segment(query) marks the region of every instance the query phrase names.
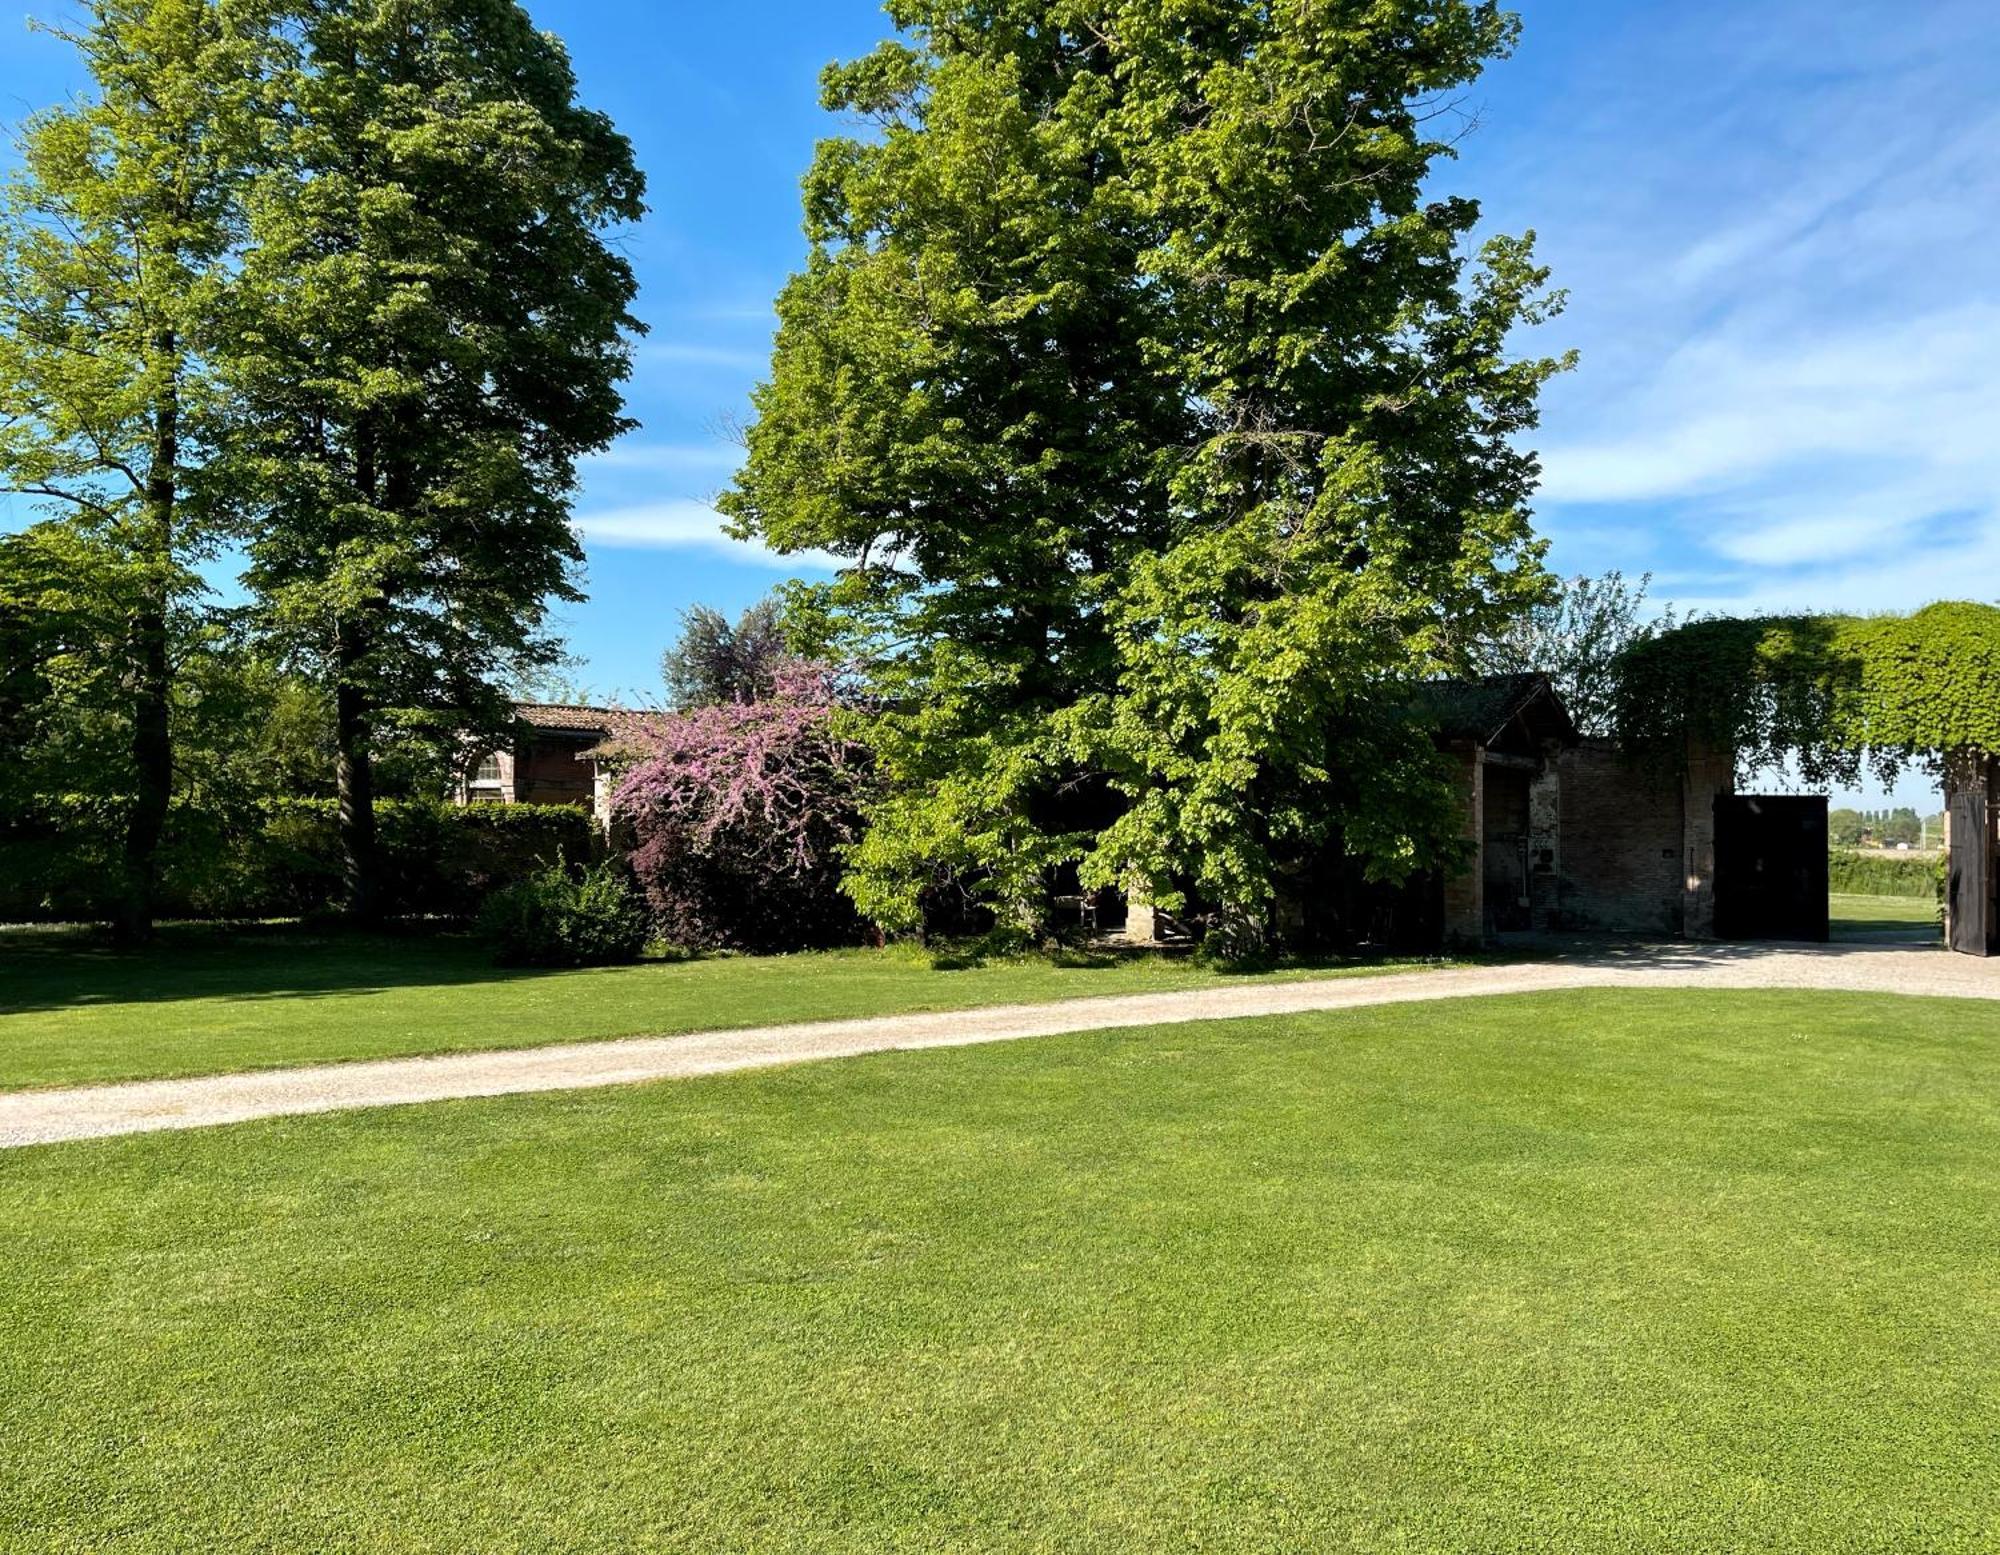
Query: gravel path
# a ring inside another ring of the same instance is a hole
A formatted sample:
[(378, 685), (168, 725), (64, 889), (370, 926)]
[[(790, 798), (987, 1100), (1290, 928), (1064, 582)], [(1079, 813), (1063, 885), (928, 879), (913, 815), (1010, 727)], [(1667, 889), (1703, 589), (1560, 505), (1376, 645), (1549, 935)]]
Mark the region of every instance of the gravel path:
[(1083, 1031), (1580, 988), (1792, 988), (2000, 999), (2000, 962), (1948, 955), (1930, 947), (1838, 946), (1738, 946), (1591, 947), (1533, 963), (1279, 983), (1222, 984), (1197, 990), (637, 1039), (47, 1091), (0, 1093), (0, 1149), (145, 1132), (206, 1127), (262, 1118), (467, 1098), (630, 1084), (884, 1051), (959, 1046)]

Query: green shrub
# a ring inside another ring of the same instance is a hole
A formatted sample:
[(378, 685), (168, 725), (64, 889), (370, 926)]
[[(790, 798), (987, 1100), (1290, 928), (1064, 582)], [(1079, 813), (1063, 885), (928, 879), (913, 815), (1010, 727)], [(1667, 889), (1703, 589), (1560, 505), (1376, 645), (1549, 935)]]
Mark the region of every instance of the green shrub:
[(602, 837), (590, 815), (577, 807), (515, 804), (443, 808), (451, 819), (441, 836), (437, 867), (457, 897), (482, 899), (496, 889), (525, 878), (552, 860), (579, 867), (590, 862), (601, 851)]
[(623, 964), (638, 960), (652, 935), (650, 922), (625, 874), (609, 863), (579, 871), (559, 865), (547, 866), (488, 896), (480, 916), (481, 931), (494, 945), (496, 958), (502, 965), (563, 967)]
[(1941, 874), (1939, 860), (1919, 854), (1877, 853), (1835, 849), (1829, 852), (1829, 886), (1832, 893), (1920, 898), (1933, 898), (1939, 895)]
[[(546, 863), (582, 864), (591, 858), (596, 834), (590, 816), (579, 808), (556, 806), (485, 806), (466, 808), (426, 801), (389, 801), (376, 805), (385, 905), (392, 915), (472, 920), (488, 893), (522, 879)], [(260, 827), (241, 843), (246, 875), (229, 916), (294, 916), (316, 911), (337, 900), (343, 885), (336, 802), (329, 800), (297, 800), (271, 806)], [(194, 901), (188, 907), (199, 916), (217, 916), (216, 904)]]

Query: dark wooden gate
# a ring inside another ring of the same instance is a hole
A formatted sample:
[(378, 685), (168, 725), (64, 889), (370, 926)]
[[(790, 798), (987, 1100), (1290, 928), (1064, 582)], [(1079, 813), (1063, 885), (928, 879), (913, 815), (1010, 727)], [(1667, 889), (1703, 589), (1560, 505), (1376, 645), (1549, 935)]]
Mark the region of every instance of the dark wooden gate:
[(1995, 887), (1991, 812), (1987, 794), (1968, 790), (1954, 795), (1950, 813), (1950, 845), (1948, 880), (1951, 949), (1980, 957), (1994, 954), (1997, 926), (1994, 920)]
[(1829, 801), (1825, 797), (1723, 795), (1716, 800), (1715, 929), (1718, 939), (1824, 941), (1830, 938), (1828, 882)]

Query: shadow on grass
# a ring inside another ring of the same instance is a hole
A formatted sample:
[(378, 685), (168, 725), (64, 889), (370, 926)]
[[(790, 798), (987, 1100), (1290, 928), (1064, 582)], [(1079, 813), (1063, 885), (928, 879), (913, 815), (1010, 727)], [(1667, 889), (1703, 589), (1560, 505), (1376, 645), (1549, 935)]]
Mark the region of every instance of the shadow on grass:
[(1883, 935), (1854, 940), (1836, 935), (1830, 942), (1768, 940), (1694, 941), (1580, 932), (1548, 935), (1508, 935), (1502, 937), (1503, 960), (1586, 961), (1602, 966), (1630, 965), (1651, 970), (1689, 970), (1751, 963), (1779, 957), (1813, 956), (1831, 960), (1896, 953), (1922, 957), (1942, 950), (1941, 938)]
[(1497, 963), (1522, 959), (1521, 955), (1497, 951), (1469, 951), (1452, 956), (1426, 955), (1386, 951), (1379, 953), (1321, 954), (1209, 964), (1208, 969), (1219, 977), (1244, 977), (1267, 976), (1277, 973), (1317, 973), (1334, 974), (1375, 970), (1435, 970), (1450, 966)]
[(1110, 971), (1140, 959), (1157, 956), (1158, 952), (1137, 950), (1065, 948), (1051, 952), (1039, 952), (1014, 949), (988, 949), (971, 944), (935, 948), (928, 956), (927, 965), (932, 971), (953, 972), (977, 970), (993, 966), (1035, 962), (1070, 971)]
[(165, 924), (156, 942), (140, 948), (119, 947), (100, 931), (64, 926), (0, 928), (0, 1014), (20, 1014), (96, 1005), (137, 1004), (199, 999), (252, 1000), (362, 996), (404, 987), (516, 982), (552, 975), (544, 969), (496, 967), (487, 948), (469, 934), (432, 931), (361, 933), (276, 924)]
[(1840, 943), (1905, 944), (1943, 942), (1941, 925), (1894, 918), (1842, 918), (1833, 920), (1830, 928), (1833, 941)]
[(1473, 953), (1450, 958), (1383, 951), (1274, 956), (1228, 962), (1202, 958), (1195, 947), (1094, 945), (1087, 948), (1069, 947), (1051, 951), (1026, 951), (1015, 948), (987, 948), (973, 943), (934, 948), (928, 958), (928, 967), (939, 972), (963, 972), (1012, 963), (1035, 962), (1066, 971), (1108, 972), (1133, 963), (1172, 960), (1191, 964), (1218, 978), (1268, 976), (1278, 973), (1334, 973), (1381, 969), (1421, 969), (1488, 960), (1520, 959), (1500, 954)]

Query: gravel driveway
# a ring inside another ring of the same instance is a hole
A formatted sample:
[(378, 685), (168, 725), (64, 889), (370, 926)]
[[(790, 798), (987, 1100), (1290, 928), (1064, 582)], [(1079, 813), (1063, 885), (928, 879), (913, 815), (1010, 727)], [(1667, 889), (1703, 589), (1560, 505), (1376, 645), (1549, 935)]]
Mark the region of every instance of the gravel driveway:
[(135, 1133), (205, 1127), (262, 1118), (477, 1097), (641, 1083), (883, 1051), (957, 1046), (1105, 1029), (1580, 988), (1788, 988), (2000, 999), (2000, 964), (1912, 946), (1596, 946), (1529, 963), (1282, 983), (1235, 983), (1188, 991), (603, 1042), (48, 1091), (0, 1093), (0, 1149)]

